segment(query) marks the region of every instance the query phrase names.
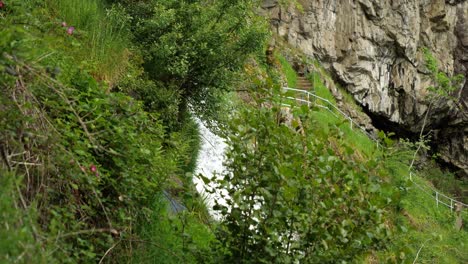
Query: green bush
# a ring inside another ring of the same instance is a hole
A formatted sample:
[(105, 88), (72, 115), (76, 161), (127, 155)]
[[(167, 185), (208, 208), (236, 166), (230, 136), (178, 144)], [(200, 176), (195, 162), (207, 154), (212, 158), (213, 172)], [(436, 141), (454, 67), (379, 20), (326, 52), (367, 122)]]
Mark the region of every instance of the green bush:
[(279, 108), (273, 104), (273, 109), (249, 107), (244, 108), (232, 121), (229, 136), (230, 147), (227, 156), (227, 166), (228, 172), (218, 184), (228, 190), (229, 197), (225, 197), (230, 209), (220, 204), (214, 206), (224, 217), (217, 237), (228, 252), (225, 256), (225, 262), (256, 263), (287, 263), (297, 261), (309, 263), (330, 263), (352, 260), (364, 251), (382, 246), (389, 234), (389, 227), (385, 224), (386, 213), (382, 208), (390, 201), (381, 198), (379, 194), (383, 187), (378, 173), (376, 160), (357, 161), (353, 157), (354, 149), (342, 139), (336, 126), (331, 126), (327, 132), (322, 132), (320, 127), (311, 119), (309, 110), (305, 106), (298, 112), (296, 118), (300, 118), (305, 134), (298, 133), (292, 128), (278, 122)]

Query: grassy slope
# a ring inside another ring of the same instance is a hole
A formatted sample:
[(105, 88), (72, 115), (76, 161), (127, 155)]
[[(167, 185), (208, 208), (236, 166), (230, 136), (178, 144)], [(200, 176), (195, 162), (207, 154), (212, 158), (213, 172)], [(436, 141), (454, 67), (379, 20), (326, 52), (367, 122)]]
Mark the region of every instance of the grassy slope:
[[(454, 216), (444, 207), (437, 208), (434, 201), (409, 185), (403, 187), (409, 190), (403, 193), (401, 205), (403, 209), (395, 213), (394, 219), (396, 235), (393, 243), (387, 251), (375, 253), (366, 260), (378, 259), (382, 261), (395, 259), (396, 263), (404, 251), (407, 261), (412, 261), (421, 245), (427, 241), (419, 256), (419, 260), (429, 263), (458, 263), (468, 262), (466, 251), (467, 237), (466, 232), (453, 232)], [(75, 62), (84, 60), (83, 64), (89, 63), (93, 69), (93, 75), (97, 79), (111, 84), (117, 81), (128, 66), (127, 45), (124, 34), (118, 31), (112, 31), (114, 27), (108, 27), (109, 23), (104, 19), (105, 13), (101, 6), (95, 5), (96, 1), (89, 0), (83, 1), (67, 1), (49, 0), (50, 8), (55, 10), (55, 23), (59, 23), (63, 20), (77, 27), (77, 36), (81, 41), (59, 42), (50, 43), (54, 48), (67, 50)], [(167, 209), (160, 194), (154, 196), (153, 213), (149, 221), (141, 223), (137, 229), (145, 243), (137, 243), (136, 247), (127, 252), (131, 254), (128, 259), (136, 263), (154, 263), (163, 258), (167, 263), (186, 262), (204, 258), (203, 250), (208, 251), (208, 244), (212, 239), (212, 232), (201, 222), (202, 205), (192, 205), (186, 213), (179, 215), (168, 215)], [(0, 230), (0, 248), (6, 252), (21, 255), (23, 250), (27, 251), (26, 258), (36, 255), (34, 251), (39, 251), (39, 247), (27, 243), (32, 241), (34, 227), (27, 224), (36, 212), (23, 212), (16, 209), (13, 200), (17, 194), (15, 185), (19, 182), (2, 182), (14, 178), (2, 173), (2, 181), (0, 192), (1, 223), (6, 223), (7, 228)], [(350, 129), (347, 123), (325, 110), (317, 109), (313, 115), (322, 126), (338, 125), (342, 128), (343, 136), (356, 147), (357, 152), (363, 156), (370, 155), (381, 155), (371, 141), (360, 133)], [(290, 86), (295, 88), (297, 80), (296, 74), (285, 60), (280, 58)], [(315, 85), (318, 94), (332, 101), (333, 97), (317, 77)], [(392, 180), (399, 183), (407, 176), (405, 168), (401, 167)], [(189, 126), (186, 131), (182, 131), (177, 140), (193, 136), (194, 128)], [(182, 166), (186, 165), (186, 170), (193, 169), (193, 159), (182, 160)], [(195, 138), (185, 152), (194, 154), (197, 147)], [(20, 249), (13, 247), (24, 242), (25, 248)], [(429, 185), (426, 181), (418, 179), (422, 184)], [(192, 254), (191, 249), (202, 249)], [(82, 21), (93, 21), (88, 24)], [(78, 10), (76, 4), (81, 4)], [(184, 182), (191, 182), (185, 178)], [(11, 261), (16, 260), (12, 256)], [(27, 262), (31, 259), (23, 259)]]
[(129, 34), (126, 25), (129, 19), (121, 9), (114, 8), (106, 9), (104, 5), (104, 1), (98, 0), (48, 0), (44, 2), (48, 8), (56, 18), (58, 23), (64, 22), (69, 26), (74, 26), (79, 38), (86, 41), (80, 42), (73, 42), (74, 46), (69, 49), (70, 54), (79, 61), (87, 61), (94, 69), (95, 77), (100, 81), (105, 81), (111, 86), (117, 83), (122, 76), (128, 72), (130, 52), (128, 50), (130, 46)]
[(290, 64), (288, 62), (285, 57), (278, 53), (275, 53), (275, 55), (276, 59), (280, 62), (282, 70), (285, 76), (287, 81), (288, 87), (295, 88), (297, 87), (297, 74)]
[[(356, 262), (377, 263), (387, 262), (394, 263), (412, 263), (422, 245), (423, 246), (419, 254), (417, 263), (468, 263), (468, 234), (465, 227), (461, 232), (454, 231), (455, 215), (449, 209), (443, 206), (437, 206), (433, 197), (418, 188), (408, 180), (408, 164), (400, 163), (398, 167), (391, 171), (391, 176), (388, 180), (397, 187), (401, 189), (401, 197), (400, 208), (390, 208), (393, 212), (390, 220), (394, 235), (392, 242), (386, 250), (372, 253), (368, 256), (358, 260)], [(313, 115), (321, 126), (336, 125), (340, 127), (346, 140), (356, 147), (356, 152), (368, 157), (372, 155), (382, 156), (382, 151), (378, 149), (373, 141), (356, 129), (351, 129), (348, 122), (344, 121), (341, 117), (337, 117), (325, 109), (317, 108)], [(329, 90), (324, 86), (318, 74), (313, 77), (316, 94), (335, 103), (333, 96)], [(418, 176), (414, 176), (414, 180), (426, 189), (430, 189), (433, 184)], [(281, 61), (283, 70), (293, 68), (285, 61)], [(285, 72), (288, 83), (295, 81), (290, 79), (293, 74)], [(463, 213), (463, 220), (468, 221), (468, 214), (465, 209)]]
[[(418, 250), (422, 247), (417, 263), (468, 263), (468, 234), (466, 230), (459, 231), (455, 231), (454, 225), (455, 221), (455, 214), (450, 211), (451, 210), (444, 206), (437, 207), (434, 198), (423, 192), (411, 183), (401, 202), (402, 207), (401, 214), (395, 216), (395, 221), (400, 221), (408, 230), (401, 230), (396, 234), (394, 242), (391, 246), (389, 251), (379, 253), (379, 260), (395, 259), (395, 262), (400, 262), (394, 254), (398, 252), (406, 252), (405, 261), (408, 262), (415, 259)], [(430, 183), (419, 177), (415, 177), (415, 181), (425, 187), (429, 187)], [(466, 210), (464, 213), (464, 220), (468, 219)]]
[[(28, 14), (48, 29), (45, 33), (32, 31), (31, 35), (40, 39), (49, 48), (42, 58), (57, 57), (57, 64), (63, 69), (71, 69), (89, 71), (94, 79), (111, 87), (124, 78), (136, 80), (136, 75), (130, 76), (131, 73), (140, 71), (139, 65), (132, 63), (129, 52), (131, 48), (130, 34), (123, 29), (124, 20), (121, 11), (105, 8), (102, 0), (47, 0), (38, 4), (31, 0), (23, 2), (19, 0), (6, 3), (8, 10), (13, 6), (20, 8), (31, 8), (36, 13)], [(180, 191), (187, 196), (177, 198), (193, 202), (186, 204), (188, 211), (179, 215), (169, 214), (167, 199), (160, 193), (146, 195), (153, 196), (150, 218), (133, 222), (136, 232), (142, 242), (136, 242), (128, 248), (120, 248), (125, 242), (117, 243), (107, 259), (125, 259), (129, 262), (140, 263), (156, 263), (160, 260), (179, 262), (181, 257), (186, 262), (194, 259), (199, 252), (190, 252), (189, 248), (204, 251), (211, 240), (212, 233), (203, 222), (207, 217), (206, 208), (191, 185), (191, 179), (183, 173), (193, 171), (200, 143), (197, 124), (187, 116), (187, 121), (181, 125), (181, 130), (168, 135), (171, 145), (164, 153), (177, 161), (177, 171), (167, 171), (174, 184), (167, 183), (169, 189), (183, 182), (185, 187)], [(20, 189), (23, 182), (20, 176), (0, 170), (0, 223), (0, 263), (7, 263), (65, 263), (77, 261), (80, 251), (77, 247), (66, 253), (63, 244), (51, 237), (50, 230), (42, 230), (36, 223), (41, 216), (34, 210), (36, 201), (26, 210), (20, 210)], [(76, 29), (71, 37), (65, 34), (68, 26), (72, 26)], [(92, 245), (92, 241), (83, 237), (80, 243)], [(64, 252), (60, 260), (55, 259), (54, 252)], [(37, 48), (31, 50), (31, 54), (44, 51)], [(156, 164), (160, 167), (172, 167), (166, 164)], [(6, 28), (10, 26), (10, 20), (5, 20)], [(4, 98), (0, 96), (0, 104), (4, 106)], [(4, 13), (0, 13), (0, 23), (3, 18)], [(7, 18), (15, 19), (9, 12)], [(67, 28), (61, 26), (62, 21), (66, 23)], [(139, 257), (144, 256), (144, 259), (134, 257), (137, 252)], [(73, 211), (64, 205), (64, 210)], [(41, 239), (34, 237), (39, 232)], [(96, 253), (102, 256), (105, 251)], [(59, 230), (65, 234), (68, 230)], [(113, 246), (109, 243), (106, 248)]]
[[(175, 197), (187, 207), (187, 211), (182, 214), (174, 214), (170, 212), (167, 199), (160, 193), (154, 195), (152, 211), (149, 221), (140, 221), (136, 228), (139, 235), (146, 242), (138, 244), (135, 249), (124, 250), (121, 257), (132, 263), (155, 263), (165, 258), (166, 263), (194, 262), (194, 253), (187, 249), (205, 250), (212, 239), (212, 233), (204, 223), (209, 218), (205, 203), (197, 194), (191, 180), (187, 175), (194, 171), (200, 145), (200, 139), (198, 133), (198, 127), (188, 113), (180, 131), (172, 134), (170, 140), (176, 144), (175, 159), (180, 159), (177, 165), (185, 172), (178, 176), (172, 176), (168, 187), (169, 192), (174, 193)], [(131, 45), (128, 39), (129, 32), (125, 31), (123, 26), (126, 21), (122, 21), (123, 14), (114, 9), (105, 10), (101, 0), (49, 0), (50, 8), (55, 11), (57, 16), (84, 33), (86, 42), (72, 50), (73, 56), (77, 59), (87, 59), (92, 61), (97, 79), (102, 80), (112, 85), (120, 79), (131, 62), (129, 60), (129, 50)], [(183, 193), (185, 197), (176, 197), (178, 193)], [(182, 188), (180, 182), (184, 183)]]

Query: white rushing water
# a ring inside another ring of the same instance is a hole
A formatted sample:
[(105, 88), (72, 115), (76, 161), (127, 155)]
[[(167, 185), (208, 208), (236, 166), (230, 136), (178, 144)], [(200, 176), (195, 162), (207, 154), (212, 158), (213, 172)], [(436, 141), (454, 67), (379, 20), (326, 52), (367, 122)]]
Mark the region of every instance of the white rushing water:
[[(205, 184), (201, 178), (197, 175), (201, 174), (210, 179), (217, 178), (221, 178), (225, 169), (223, 165), (225, 158), (225, 152), (227, 145), (224, 139), (211, 132), (200, 119), (196, 118), (196, 121), (199, 126), (199, 128), (201, 139), (201, 147), (197, 162), (197, 166), (193, 180), (197, 190), (203, 197), (206, 197), (210, 214), (217, 219), (221, 218), (212, 208), (217, 200), (219, 204), (226, 205), (225, 200), (221, 197), (227, 195), (227, 191), (216, 189), (216, 186), (212, 183)], [(215, 193), (206, 193), (206, 188), (211, 189), (215, 189)]]

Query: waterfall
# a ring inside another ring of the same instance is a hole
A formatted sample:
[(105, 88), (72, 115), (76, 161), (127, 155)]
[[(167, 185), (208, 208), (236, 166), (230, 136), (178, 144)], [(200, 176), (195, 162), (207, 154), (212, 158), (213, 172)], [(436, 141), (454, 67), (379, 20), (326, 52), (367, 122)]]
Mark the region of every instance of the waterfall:
[[(219, 204), (226, 205), (226, 203), (222, 196), (227, 196), (227, 191), (218, 189), (212, 182), (205, 184), (201, 178), (197, 175), (201, 174), (210, 179), (214, 179), (221, 178), (225, 170), (223, 163), (225, 159), (225, 152), (227, 145), (224, 139), (215, 134), (208, 128), (205, 125), (199, 118), (194, 118), (199, 126), (199, 130), (201, 139), (201, 146), (198, 157), (197, 164), (193, 181), (197, 190), (202, 196), (206, 198), (208, 208), (211, 215), (216, 219), (220, 219), (220, 217), (212, 208), (217, 200)], [(205, 191), (206, 189), (215, 190), (215, 193), (209, 193)]]

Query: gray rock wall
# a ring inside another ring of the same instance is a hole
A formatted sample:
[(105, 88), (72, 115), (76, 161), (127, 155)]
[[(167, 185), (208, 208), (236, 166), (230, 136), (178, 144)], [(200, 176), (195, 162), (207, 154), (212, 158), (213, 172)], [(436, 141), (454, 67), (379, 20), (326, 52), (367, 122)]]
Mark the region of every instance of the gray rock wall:
[[(425, 69), (421, 48), (428, 47), (439, 62), (440, 68), (448, 74), (461, 73), (467, 77), (468, 63), (468, 1), (450, 0), (297, 0), (304, 7), (302, 12), (291, 6), (281, 7), (276, 0), (265, 0), (263, 8), (270, 17), (273, 30), (291, 44), (305, 53), (318, 59), (354, 97), (356, 101), (373, 113), (392, 124), (413, 133), (420, 131), (429, 104), (427, 87), (431, 86), (431, 79)], [(468, 175), (468, 125), (467, 110), (468, 84), (455, 95), (459, 100), (458, 106), (442, 99), (433, 105), (429, 117), (427, 129), (434, 130), (442, 157), (447, 162), (461, 169)]]

